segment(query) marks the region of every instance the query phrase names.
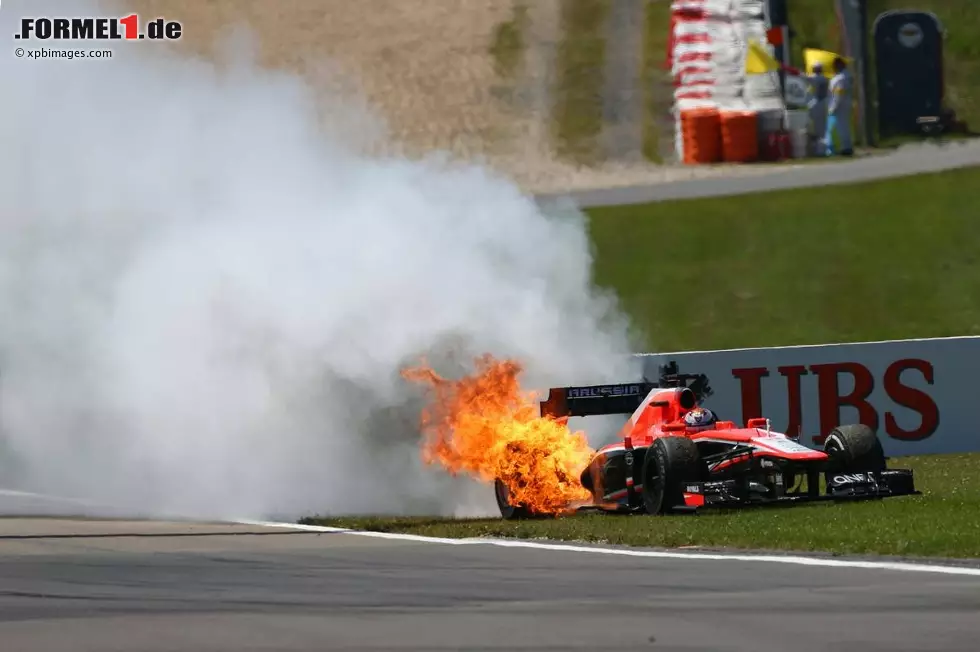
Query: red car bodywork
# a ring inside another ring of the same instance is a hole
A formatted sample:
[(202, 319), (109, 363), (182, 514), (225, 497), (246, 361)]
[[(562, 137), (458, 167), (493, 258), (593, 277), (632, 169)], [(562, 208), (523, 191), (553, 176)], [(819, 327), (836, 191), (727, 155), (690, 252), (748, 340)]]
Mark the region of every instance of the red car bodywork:
[[(578, 508), (596, 508), (604, 511), (661, 513), (696, 510), (707, 506), (726, 507), (825, 500), (860, 500), (917, 493), (911, 469), (886, 469), (884, 453), (874, 431), (863, 425), (840, 426), (827, 436), (823, 450), (811, 449), (783, 433), (772, 431), (768, 418), (749, 419), (743, 427), (725, 419), (694, 428), (683, 418), (700, 405), (701, 397), (712, 394), (705, 375), (677, 374), (668, 369), (657, 384), (645, 382), (581, 387), (552, 388), (546, 401), (541, 402), (541, 415), (558, 418), (616, 414), (630, 415), (619, 433), (619, 441), (600, 448), (581, 472), (580, 482), (592, 495), (592, 502)], [(506, 519), (531, 515), (525, 507), (509, 503), (504, 482), (496, 481), (497, 503)], [(821, 475), (824, 479), (825, 493), (821, 493)]]
[[(685, 423), (684, 416), (698, 406), (693, 393), (684, 387), (652, 390), (627, 421), (619, 433), (622, 441), (601, 447), (597, 453), (601, 455), (649, 447), (656, 438), (667, 436), (684, 436), (703, 445), (719, 444), (725, 446), (739, 445), (750, 446), (755, 449), (752, 456), (777, 458), (805, 463), (809, 462), (820, 463), (827, 461), (828, 453), (805, 447), (782, 433), (771, 431), (769, 419), (765, 418), (750, 419), (744, 428), (731, 421), (718, 421), (706, 427), (691, 427)], [(749, 459), (750, 453), (745, 453), (707, 464), (708, 470), (713, 473), (736, 467)], [(703, 496), (685, 492), (685, 501), (689, 506), (703, 505)], [(623, 488), (603, 496), (603, 500), (618, 500), (626, 497), (629, 488)], [(633, 487), (635, 491), (642, 491), (642, 485), (627, 478), (627, 485)]]

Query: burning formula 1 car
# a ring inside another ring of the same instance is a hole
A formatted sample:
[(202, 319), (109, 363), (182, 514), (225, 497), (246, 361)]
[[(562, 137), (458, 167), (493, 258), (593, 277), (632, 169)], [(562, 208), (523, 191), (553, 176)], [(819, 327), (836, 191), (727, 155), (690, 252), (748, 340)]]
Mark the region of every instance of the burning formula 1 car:
[[(541, 415), (555, 417), (631, 414), (620, 433), (621, 441), (600, 448), (580, 475), (581, 484), (593, 496), (590, 504), (576, 507), (611, 512), (660, 514), (698, 510), (707, 507), (737, 507), (835, 500), (858, 500), (917, 494), (911, 469), (886, 469), (886, 459), (878, 436), (866, 425), (842, 425), (829, 432), (821, 451), (803, 445), (795, 438), (771, 430), (768, 418), (753, 418), (740, 428), (734, 422), (718, 420), (711, 411), (700, 406), (702, 396), (711, 392), (704, 375), (678, 374), (662, 369), (659, 382), (580, 387), (551, 388), (548, 400), (540, 403)], [(499, 478), (494, 487), (502, 517), (509, 519), (536, 516), (526, 506), (509, 504), (507, 485)], [(820, 491), (820, 478), (824, 478), (825, 492)]]

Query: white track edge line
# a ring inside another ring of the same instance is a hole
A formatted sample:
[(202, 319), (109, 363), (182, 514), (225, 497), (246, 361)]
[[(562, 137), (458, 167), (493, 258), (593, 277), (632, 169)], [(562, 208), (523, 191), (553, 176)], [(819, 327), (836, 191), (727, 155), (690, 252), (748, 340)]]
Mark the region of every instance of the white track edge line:
[(520, 539), (466, 538), (448, 538), (396, 533), (363, 531), (345, 528), (248, 520), (242, 520), (235, 523), (262, 527), (295, 529), (312, 532), (345, 534), (373, 538), (453, 545), (486, 545), (502, 547), (574, 552), (648, 558), (695, 560), (759, 562), (822, 567), (854, 568), (906, 572), (917, 572), (980, 577), (980, 568), (976, 568), (919, 563), (830, 559), (792, 555), (776, 555), (733, 553), (706, 553), (661, 551), (536, 542)]
[[(662, 551), (536, 542), (520, 539), (464, 538), (446, 538), (398, 533), (375, 532), (345, 528), (258, 520), (242, 519), (228, 522), (235, 524), (323, 533), (335, 533), (374, 538), (425, 543), (439, 543), (449, 545), (486, 545), (502, 547), (574, 552), (648, 558), (721, 561), (738, 561), (772, 563), (824, 567), (853, 568), (907, 572), (917, 572), (980, 577), (980, 568), (904, 562), (887, 562), (829, 559), (792, 555), (773, 555), (734, 553), (707, 553)], [(83, 504), (87, 501), (82, 501), (15, 490), (0, 489), (0, 495), (23, 496), (61, 500)]]

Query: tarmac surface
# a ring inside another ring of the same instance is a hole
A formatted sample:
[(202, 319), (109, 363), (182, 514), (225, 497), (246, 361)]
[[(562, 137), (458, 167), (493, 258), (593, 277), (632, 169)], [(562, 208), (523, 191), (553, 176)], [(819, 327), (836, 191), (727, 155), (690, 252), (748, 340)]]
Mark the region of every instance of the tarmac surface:
[(847, 568), (811, 567), (761, 562), (638, 558), (581, 552), (377, 539), (345, 533), (315, 533), (239, 525), (82, 519), (0, 518), (0, 642), (9, 652), (78, 652), (312, 650), (648, 650), (660, 652), (859, 649), (864, 650), (975, 650), (980, 631), (980, 577)]
[[(980, 165), (980, 139), (947, 141), (943, 144), (921, 143), (910, 144), (893, 151), (850, 159), (838, 158), (826, 162), (820, 161), (774, 166), (771, 174), (711, 178), (649, 185), (580, 191), (559, 196), (572, 198), (581, 208), (634, 204), (679, 199), (689, 199), (872, 181), (918, 174), (935, 172)], [(535, 198), (544, 204), (560, 197), (543, 194)]]

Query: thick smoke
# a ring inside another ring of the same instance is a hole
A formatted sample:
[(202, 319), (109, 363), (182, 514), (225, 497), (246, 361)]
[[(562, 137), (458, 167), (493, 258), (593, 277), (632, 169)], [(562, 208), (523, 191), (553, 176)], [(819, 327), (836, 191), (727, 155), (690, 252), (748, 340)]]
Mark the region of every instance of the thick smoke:
[[(0, 112), (0, 390), (2, 485), (80, 498), (139, 514), (233, 517), (365, 512), (455, 514), (493, 512), (492, 492), (422, 465), (418, 457), (418, 390), (399, 378), (398, 370), (425, 354), (442, 369), (467, 368), (474, 355), (516, 356), (526, 364), (528, 382), (535, 387), (636, 377), (626, 362), (627, 328), (611, 299), (593, 289), (585, 218), (573, 209), (546, 213), (508, 181), (475, 165), (365, 157), (351, 147), (383, 133), (383, 124), (363, 114), (357, 97), (332, 97), (329, 114), (358, 117), (322, 130), (314, 94), (298, 77), (258, 69), (239, 47), (228, 67), (165, 55), (154, 43), (118, 46), (112, 61), (0, 59), (6, 94)], [(3, 2), (0, 31), (12, 35), (20, 15), (36, 14), (23, 3)], [(99, 15), (100, 11), (76, 2), (66, 8), (45, 2), (47, 15)]]

